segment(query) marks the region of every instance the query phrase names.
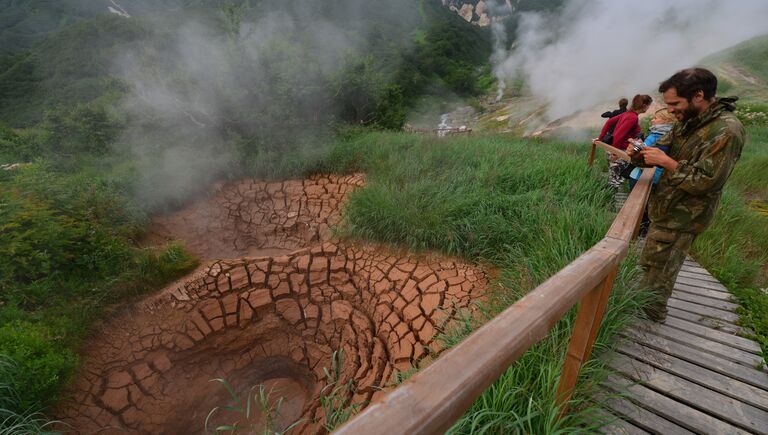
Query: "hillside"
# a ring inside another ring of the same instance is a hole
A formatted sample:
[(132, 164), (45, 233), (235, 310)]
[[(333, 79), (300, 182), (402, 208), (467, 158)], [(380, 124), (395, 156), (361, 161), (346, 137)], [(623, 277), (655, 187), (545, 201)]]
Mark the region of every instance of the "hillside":
[(708, 57), (701, 61), (703, 65), (711, 66), (720, 79), (720, 93), (738, 95), (745, 103), (765, 105), (768, 101), (768, 35), (758, 37), (737, 45), (732, 48)]
[[(269, 42), (275, 51), (271, 64), (275, 74), (266, 90), (283, 87), (283, 94), (270, 97), (288, 104), (297, 99), (336, 100), (310, 109), (313, 119), (318, 111), (346, 121), (381, 124), (396, 127), (402, 124), (405, 110), (424, 92), (468, 95), (482, 91), (476, 85), (490, 54), (489, 33), (465, 22), (434, 0), (403, 0), (390, 4), (373, 1), (365, 2), (365, 7), (344, 2), (328, 5), (317, 2), (298, 6), (299, 2), (207, 2), (172, 0), (161, 2), (131, 2), (129, 18), (107, 12), (108, 1), (82, 8), (81, 2), (49, 2), (42, 0), (24, 3), (7, 0), (8, 6), (0, 20), (0, 37), (9, 49), (0, 59), (0, 122), (13, 126), (29, 126), (42, 120), (46, 110), (120, 96), (127, 93), (124, 66), (125, 58), (151, 60), (143, 66), (168, 75), (189, 74), (152, 60), (150, 56), (177, 57), (171, 44), (191, 23), (205, 27), (205, 38), (224, 40), (235, 31), (246, 48), (245, 38), (292, 35), (291, 40), (280, 37)], [(299, 55), (314, 77), (291, 78)], [(315, 83), (312, 90), (298, 89), (293, 79), (305, 81), (309, 78)], [(324, 32), (328, 39), (314, 41), (309, 32)], [(221, 59), (234, 67), (235, 59)], [(335, 65), (326, 65), (327, 61), (336, 58)], [(355, 75), (355, 79), (346, 80), (345, 74)], [(259, 88), (254, 82), (241, 84)], [(253, 64), (238, 67), (259, 68)], [(308, 93), (322, 93), (311, 98)]]
[[(583, 110), (555, 121), (545, 121), (542, 116), (544, 108), (540, 101), (533, 97), (521, 81), (506, 90), (505, 98), (498, 102), (489, 103), (484, 113), (480, 116), (478, 128), (489, 131), (513, 132), (520, 134), (542, 133), (554, 136), (574, 138), (587, 138), (590, 130), (598, 129), (602, 124), (601, 113), (614, 107), (615, 101), (606, 101), (594, 107)], [(758, 37), (702, 59), (699, 64), (711, 69), (719, 78), (718, 95), (725, 96), (734, 95), (739, 96), (742, 108), (748, 106), (753, 111), (768, 112), (766, 105), (768, 98), (768, 35)], [(660, 97), (656, 97), (653, 109), (660, 107)], [(656, 95), (655, 89), (647, 89), (648, 94)]]

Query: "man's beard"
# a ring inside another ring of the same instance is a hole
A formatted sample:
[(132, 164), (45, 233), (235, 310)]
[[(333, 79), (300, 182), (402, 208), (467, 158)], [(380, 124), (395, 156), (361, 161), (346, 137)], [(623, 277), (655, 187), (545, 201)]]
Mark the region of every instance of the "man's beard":
[(699, 111), (693, 107), (692, 107), (689, 102), (689, 106), (684, 110), (682, 114), (683, 116), (682, 122), (686, 122), (692, 119), (697, 117), (699, 115)]

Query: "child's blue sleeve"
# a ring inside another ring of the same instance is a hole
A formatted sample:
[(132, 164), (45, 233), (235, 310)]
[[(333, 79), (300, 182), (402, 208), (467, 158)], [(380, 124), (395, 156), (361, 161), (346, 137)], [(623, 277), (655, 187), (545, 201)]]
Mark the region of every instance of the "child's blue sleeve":
[(644, 142), (645, 146), (651, 147), (652, 146), (656, 143), (660, 136), (661, 135), (655, 134), (651, 134), (646, 137), (646, 138)]

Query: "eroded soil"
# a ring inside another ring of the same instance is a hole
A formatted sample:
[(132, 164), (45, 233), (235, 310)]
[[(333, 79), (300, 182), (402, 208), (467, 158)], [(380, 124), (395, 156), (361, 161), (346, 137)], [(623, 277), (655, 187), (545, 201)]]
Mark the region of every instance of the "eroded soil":
[[(362, 176), (340, 177), (331, 176), (279, 183), (245, 181), (219, 187), (212, 195), (175, 214), (159, 220), (167, 236), (181, 239), (197, 252), (210, 258), (242, 257), (212, 261), (193, 274), (123, 312), (108, 323), (86, 348), (81, 371), (56, 415), (82, 433), (127, 431), (131, 433), (203, 433), (205, 418), (213, 407), (233, 404), (228, 392), (213, 378), (224, 378), (243, 399), (249, 390), (264, 385), (273, 407), (282, 396), (279, 415), (268, 416), (257, 410), (248, 422), (236, 412), (220, 411), (211, 419), (212, 425), (239, 422), (261, 428), (268, 423), (274, 431), (301, 420), (294, 433), (321, 433), (325, 416), (319, 401), (335, 351), (343, 353), (338, 385), (351, 385), (338, 393), (363, 407), (392, 382), (394, 372), (407, 370), (442, 349), (434, 335), (483, 293), (488, 279), (479, 268), (437, 255), (415, 256), (374, 245), (334, 241), (327, 230), (341, 219), (340, 210), (347, 193), (363, 184)], [(248, 255), (266, 249), (291, 250), (287, 255), (259, 257)]]

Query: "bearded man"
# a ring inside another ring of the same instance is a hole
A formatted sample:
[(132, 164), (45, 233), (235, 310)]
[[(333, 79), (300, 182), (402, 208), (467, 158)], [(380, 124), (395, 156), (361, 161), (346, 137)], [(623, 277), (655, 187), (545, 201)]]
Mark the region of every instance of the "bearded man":
[(737, 98), (716, 98), (717, 78), (709, 71), (702, 68), (690, 68), (678, 72), (660, 84), (659, 91), (662, 95), (668, 110), (678, 121), (670, 132), (659, 140), (656, 145), (669, 147), (668, 155), (656, 147), (642, 149), (638, 154), (631, 145), (627, 150), (636, 166), (655, 166), (664, 168), (664, 173), (649, 199), (648, 206), (650, 224), (640, 262), (644, 272), (642, 287), (655, 293), (660, 297), (645, 310), (651, 320), (661, 322), (667, 317), (666, 303), (672, 292), (675, 281), (693, 241), (710, 225), (717, 209), (723, 188), (741, 154), (745, 139), (744, 127), (733, 113)]

